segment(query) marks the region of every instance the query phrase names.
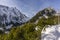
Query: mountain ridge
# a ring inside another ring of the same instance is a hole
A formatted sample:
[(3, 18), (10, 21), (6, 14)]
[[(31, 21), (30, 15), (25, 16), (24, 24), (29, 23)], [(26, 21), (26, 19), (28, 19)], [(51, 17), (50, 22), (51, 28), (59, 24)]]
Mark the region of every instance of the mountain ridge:
[(35, 22), (35, 21), (43, 16), (46, 18), (50, 15), (55, 15), (56, 13), (56, 12), (53, 8), (49, 7), (47, 8), (46, 8), (40, 11), (28, 21), (31, 22)]

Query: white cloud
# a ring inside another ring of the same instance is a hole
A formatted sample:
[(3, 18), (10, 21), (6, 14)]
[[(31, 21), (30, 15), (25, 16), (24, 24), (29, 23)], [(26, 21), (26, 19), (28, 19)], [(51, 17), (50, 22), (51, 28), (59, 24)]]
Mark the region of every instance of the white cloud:
[(15, 0), (0, 0), (0, 5), (5, 5), (11, 7), (15, 7), (16, 5), (14, 1)]

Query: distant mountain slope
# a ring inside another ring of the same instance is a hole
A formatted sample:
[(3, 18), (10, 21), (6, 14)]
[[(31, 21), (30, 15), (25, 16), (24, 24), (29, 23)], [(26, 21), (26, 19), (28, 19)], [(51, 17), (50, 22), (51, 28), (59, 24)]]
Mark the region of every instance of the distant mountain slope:
[(15, 26), (19, 24), (20, 25), (25, 22), (27, 21), (28, 17), (23, 14), (16, 8), (6, 6), (0, 5), (0, 27), (11, 26), (15, 25)]

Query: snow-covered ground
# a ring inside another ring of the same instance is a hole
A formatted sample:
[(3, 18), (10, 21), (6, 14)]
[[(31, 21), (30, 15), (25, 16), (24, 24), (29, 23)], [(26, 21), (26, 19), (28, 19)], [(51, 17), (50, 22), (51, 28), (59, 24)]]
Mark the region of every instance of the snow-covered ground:
[(60, 40), (60, 24), (56, 25), (49, 26), (46, 28), (42, 30), (41, 35), (41, 40)]

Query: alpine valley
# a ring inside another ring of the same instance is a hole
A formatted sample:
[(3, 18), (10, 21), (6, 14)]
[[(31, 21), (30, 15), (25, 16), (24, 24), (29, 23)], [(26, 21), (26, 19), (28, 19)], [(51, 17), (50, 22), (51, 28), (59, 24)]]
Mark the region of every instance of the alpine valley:
[[(46, 36), (46, 39), (45, 36), (48, 31), (50, 32), (49, 30), (52, 29), (51, 27), (53, 27), (53, 29), (55, 30), (56, 27), (58, 29), (56, 26), (57, 26), (58, 24), (60, 24), (60, 21), (59, 20), (60, 20), (60, 16), (59, 13), (56, 12), (56, 10), (54, 8), (51, 8), (51, 7), (46, 8), (36, 13), (36, 15), (34, 16), (30, 20), (27, 16), (21, 13), (17, 8), (9, 7), (7, 6), (0, 5), (0, 40), (44, 40), (44, 37), (46, 40), (50, 40), (51, 37), (49, 35), (51, 34), (47, 34), (48, 36)], [(55, 36), (52, 36), (52, 38), (55, 38)], [(47, 39), (48, 37), (49, 36), (50, 38), (49, 39)], [(49, 27), (50, 29), (46, 28)], [(46, 32), (45, 30), (47, 30)], [(43, 30), (43, 29), (45, 29)], [(58, 18), (59, 18), (59, 19)], [(59, 22), (58, 22), (59, 21)], [(48, 29), (48, 30), (47, 30)], [(52, 30), (53, 31), (53, 30)]]

